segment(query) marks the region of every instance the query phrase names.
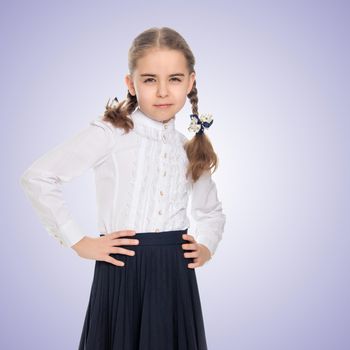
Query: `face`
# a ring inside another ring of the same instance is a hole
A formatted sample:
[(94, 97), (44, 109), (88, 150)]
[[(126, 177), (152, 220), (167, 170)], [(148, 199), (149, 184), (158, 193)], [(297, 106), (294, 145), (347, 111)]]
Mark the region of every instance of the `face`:
[(125, 79), (129, 91), (132, 95), (137, 97), (139, 108), (149, 117), (157, 121), (166, 122), (176, 115), (176, 113), (183, 108), (187, 98), (187, 94), (191, 91), (195, 77), (195, 72), (189, 74), (184, 56), (180, 51), (165, 49), (152, 49), (144, 56), (138, 60), (136, 69), (132, 75), (128, 74)]

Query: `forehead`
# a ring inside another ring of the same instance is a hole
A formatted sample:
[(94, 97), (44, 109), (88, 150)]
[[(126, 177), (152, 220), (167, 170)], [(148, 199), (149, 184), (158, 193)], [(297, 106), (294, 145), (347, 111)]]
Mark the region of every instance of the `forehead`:
[(153, 49), (147, 51), (145, 55), (138, 59), (136, 67), (136, 74), (144, 74), (146, 73), (162, 75), (163, 74), (171, 74), (175, 72), (179, 72), (186, 73), (187, 69), (187, 65), (186, 60), (182, 52), (177, 50), (161, 49)]

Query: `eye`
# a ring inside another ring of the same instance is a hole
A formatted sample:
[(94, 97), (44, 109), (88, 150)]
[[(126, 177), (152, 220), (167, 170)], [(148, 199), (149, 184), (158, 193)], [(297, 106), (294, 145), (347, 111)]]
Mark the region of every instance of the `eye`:
[[(181, 79), (180, 79), (176, 77), (172, 77), (171, 79), (172, 81), (181, 82)], [(155, 80), (154, 78), (148, 78), (143, 82), (148, 83), (146, 82), (151, 82)]]

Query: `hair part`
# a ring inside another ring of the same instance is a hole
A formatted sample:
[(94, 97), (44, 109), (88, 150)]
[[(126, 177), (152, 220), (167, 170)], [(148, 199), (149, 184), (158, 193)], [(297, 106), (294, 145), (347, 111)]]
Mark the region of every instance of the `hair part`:
[[(182, 52), (186, 60), (189, 73), (195, 72), (194, 68), (195, 62), (194, 55), (183, 37), (176, 31), (168, 27), (152, 27), (139, 34), (133, 41), (128, 53), (128, 67), (131, 75), (134, 73), (138, 60), (144, 56), (150, 49), (170, 49)], [(215, 172), (218, 165), (218, 158), (208, 137), (205, 133), (200, 134), (196, 134), (189, 140), (185, 142), (184, 147), (189, 161), (186, 176), (191, 178), (195, 183), (204, 171), (210, 171)], [(112, 123), (116, 127), (123, 128), (127, 134), (134, 127), (132, 119), (129, 117), (138, 105), (137, 97), (132, 95), (128, 91), (126, 99), (116, 103), (110, 104), (108, 100), (105, 109), (103, 119)], [(193, 114), (198, 114), (198, 93), (196, 85), (196, 80), (194, 80), (192, 89), (187, 96), (191, 104)]]

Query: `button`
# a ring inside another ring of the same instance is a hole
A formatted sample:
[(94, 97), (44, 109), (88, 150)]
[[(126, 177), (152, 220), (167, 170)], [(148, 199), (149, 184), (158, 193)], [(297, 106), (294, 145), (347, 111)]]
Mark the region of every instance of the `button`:
[(167, 129), (168, 125), (166, 124), (164, 124), (164, 129)]
[(166, 158), (167, 154), (168, 153), (164, 153), (164, 158)]
[(156, 232), (160, 232), (159, 231), (158, 227), (157, 229), (155, 229)]
[(160, 215), (162, 215), (162, 211), (160, 209), (158, 213)]
[(164, 171), (163, 176), (166, 176), (166, 171)]
[(163, 191), (160, 191), (160, 195), (163, 196), (164, 192), (163, 194)]
[(164, 134), (162, 137), (163, 143), (166, 143), (166, 136)]

